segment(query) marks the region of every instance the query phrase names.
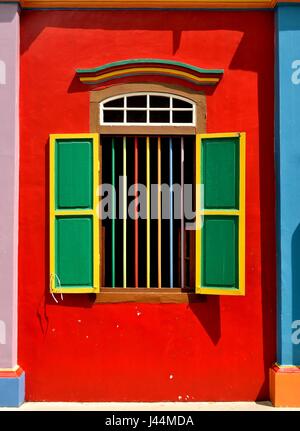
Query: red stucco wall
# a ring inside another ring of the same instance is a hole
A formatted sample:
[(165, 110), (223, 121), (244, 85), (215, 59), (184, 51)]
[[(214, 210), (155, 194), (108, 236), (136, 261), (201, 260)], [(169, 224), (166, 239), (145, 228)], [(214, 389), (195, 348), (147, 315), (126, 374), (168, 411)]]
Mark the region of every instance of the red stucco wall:
[[(209, 400), (248, 400), (268, 398), (268, 368), (275, 358), (275, 256), (273, 142), (273, 14), (269, 12), (132, 12), (26, 11), (21, 14), (21, 159), (20, 163), (19, 364), (26, 370), (26, 396), (28, 400), (100, 401)], [(65, 295), (63, 302), (55, 303), (49, 294), (48, 249), (48, 133), (81, 133), (89, 131), (89, 95), (87, 87), (78, 86), (74, 76), (75, 69), (97, 66), (108, 62), (131, 58), (148, 58), (152, 57), (176, 60), (207, 68), (225, 68), (224, 78), (213, 94), (208, 96), (208, 132), (247, 131), (246, 297), (203, 297), (202, 303), (186, 305), (162, 304), (113, 304), (93, 305), (87, 295)]]

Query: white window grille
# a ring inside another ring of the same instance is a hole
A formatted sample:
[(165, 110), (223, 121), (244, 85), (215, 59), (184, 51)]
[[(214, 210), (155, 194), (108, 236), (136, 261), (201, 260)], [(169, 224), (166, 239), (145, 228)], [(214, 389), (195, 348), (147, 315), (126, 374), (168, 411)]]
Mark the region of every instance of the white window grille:
[(100, 103), (100, 125), (110, 125), (114, 126), (121, 125), (140, 126), (149, 125), (162, 126), (166, 125), (177, 126), (195, 126), (196, 108), (195, 103), (185, 98), (162, 93), (134, 93), (126, 95), (114, 97), (107, 99)]

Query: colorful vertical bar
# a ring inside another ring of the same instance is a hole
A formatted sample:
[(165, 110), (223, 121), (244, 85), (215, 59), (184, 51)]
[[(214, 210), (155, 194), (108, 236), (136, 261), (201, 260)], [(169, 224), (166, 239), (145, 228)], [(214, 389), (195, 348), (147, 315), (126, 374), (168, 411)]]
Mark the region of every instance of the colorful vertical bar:
[(148, 136), (146, 139), (146, 177), (147, 199), (147, 288), (150, 288), (150, 249), (151, 251), (150, 244), (150, 139)]
[[(135, 229), (135, 287), (138, 288), (138, 280), (139, 274), (138, 267), (139, 263), (138, 252), (138, 209), (136, 206), (135, 211), (135, 225), (134, 223)], [(137, 203), (138, 193), (138, 139), (136, 136), (134, 139), (134, 173), (135, 193), (135, 197)]]
[(170, 225), (169, 223), (170, 231), (169, 230), (170, 238), (170, 268), (169, 266), (170, 274), (170, 287), (173, 288), (173, 244), (174, 240), (173, 235), (173, 142), (172, 138), (169, 138), (169, 172), (170, 194)]
[(111, 153), (112, 167), (111, 165), (112, 173), (112, 179), (111, 177), (112, 185), (112, 223), (111, 240), (112, 244), (111, 245), (112, 261), (112, 265), (111, 267), (112, 271), (111, 275), (112, 279), (112, 286), (114, 289), (115, 285), (115, 227), (116, 207), (115, 186), (115, 139), (113, 136), (112, 141)]
[(185, 281), (184, 262), (184, 244), (185, 240), (184, 229), (184, 139), (185, 138), (181, 137), (181, 201), (180, 205), (181, 215), (181, 242), (180, 246), (181, 254), (180, 252), (181, 270), (181, 288), (183, 289), (185, 285)]
[(124, 135), (123, 140), (123, 288), (127, 288), (127, 153), (126, 138)]
[(161, 137), (158, 137), (157, 150), (157, 172), (158, 194), (158, 203), (157, 201), (158, 207), (157, 205), (158, 211), (158, 288), (161, 288), (161, 281), (162, 277), (161, 270), (161, 228), (162, 224), (161, 215)]

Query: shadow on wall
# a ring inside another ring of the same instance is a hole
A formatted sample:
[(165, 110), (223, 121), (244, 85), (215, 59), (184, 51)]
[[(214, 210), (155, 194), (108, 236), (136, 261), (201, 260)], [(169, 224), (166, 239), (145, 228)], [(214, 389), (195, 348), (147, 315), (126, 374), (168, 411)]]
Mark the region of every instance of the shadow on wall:
[(0, 22), (1, 24), (5, 23), (9, 23), (13, 21), (14, 20), (16, 15), (16, 11), (18, 8), (17, 4), (9, 4), (11, 5), (0, 4), (1, 9), (0, 18)]
[(206, 295), (201, 295), (198, 302), (190, 302), (189, 307), (205, 330), (214, 345), (217, 345), (221, 337), (221, 327), (220, 304), (220, 298), (214, 295), (210, 296)]
[[(257, 27), (265, 24), (259, 22), (261, 15), (270, 14), (270, 21), (273, 16), (272, 12), (251, 13), (252, 24), (245, 29), (241, 15), (248, 12), (205, 13), (206, 20), (199, 20), (197, 14), (193, 13), (172, 14), (168, 11), (156, 11), (157, 20), (149, 19), (147, 13), (142, 14), (137, 11), (119, 11), (117, 15), (107, 11), (101, 11), (101, 14), (85, 12), (81, 12), (80, 17), (76, 11), (60, 12), (56, 11), (55, 15), (39, 12), (33, 20), (32, 12), (28, 15), (25, 10), (22, 15), (21, 26), (26, 26), (28, 18), (32, 29), (22, 39), (21, 52), (25, 53), (46, 27), (63, 28), (94, 29), (112, 30), (116, 28), (126, 31), (132, 30), (133, 21), (136, 30), (161, 31), (172, 32), (173, 47), (170, 58), (180, 49), (182, 31), (210, 31), (225, 30), (241, 33), (242, 37), (237, 49), (233, 56), (228, 68), (232, 70), (242, 70), (256, 73), (258, 81), (259, 153), (260, 232), (261, 256), (261, 288), (263, 327), (264, 370), (265, 380), (256, 398), (261, 399), (268, 394), (268, 369), (275, 360), (276, 307), (274, 289), (276, 285), (276, 275), (274, 270), (276, 266), (275, 253), (275, 193), (273, 156), (274, 150), (273, 128), (274, 124), (273, 107), (274, 93), (274, 77), (268, 66), (274, 62), (273, 43), (273, 35), (269, 35), (259, 44), (254, 44)], [(206, 330), (213, 343), (217, 344), (221, 336), (220, 301), (219, 297), (208, 297), (199, 303), (190, 304), (191, 309)], [(90, 296), (79, 297), (72, 295), (64, 300), (63, 306), (91, 307), (93, 302)], [(47, 238), (46, 245), (46, 281), (49, 277), (49, 255)], [(70, 82), (71, 92), (82, 91), (82, 85)], [(46, 151), (46, 184), (48, 184), (48, 151)], [(48, 199), (46, 195), (46, 225), (48, 227)], [(85, 64), (74, 64), (74, 74), (77, 67), (85, 67)], [(300, 268), (295, 285), (300, 281)], [(83, 13), (86, 13), (88, 19), (82, 20)], [(247, 285), (246, 289), (250, 292), (251, 286)], [(233, 19), (226, 19), (229, 13)], [(199, 57), (199, 67), (203, 65)], [(99, 66), (96, 58), (94, 66)], [(300, 250), (300, 239), (297, 246)], [(48, 299), (48, 285), (46, 295)]]
[[(49, 295), (49, 291), (50, 287), (47, 283), (46, 285), (44, 294), (40, 300), (36, 315), (37, 315), (42, 332), (45, 336), (48, 330), (49, 320), (47, 310), (47, 305), (55, 305), (55, 301)], [(63, 306), (92, 308), (95, 299), (93, 295), (72, 295), (68, 294), (63, 296), (63, 302), (59, 303)], [(45, 193), (45, 224), (46, 228), (45, 233), (45, 261), (44, 265), (45, 269), (45, 280), (49, 280), (49, 273), (50, 271), (49, 266), (50, 262), (49, 243), (49, 202), (48, 195), (49, 194)], [(45, 189), (49, 191), (49, 143), (48, 140), (45, 144)], [(57, 295), (59, 299), (61, 295)]]

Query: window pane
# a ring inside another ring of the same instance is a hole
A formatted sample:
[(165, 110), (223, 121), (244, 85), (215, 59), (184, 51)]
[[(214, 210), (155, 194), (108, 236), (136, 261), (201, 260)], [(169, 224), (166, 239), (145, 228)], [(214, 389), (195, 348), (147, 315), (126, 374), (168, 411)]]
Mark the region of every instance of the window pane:
[(150, 107), (155, 108), (166, 108), (170, 107), (170, 99), (169, 97), (159, 96), (150, 96)]
[(141, 95), (143, 96), (133, 96), (127, 97), (127, 107), (141, 108), (147, 106), (147, 96)]
[(113, 100), (110, 101), (105, 103), (103, 106), (106, 107), (123, 107), (124, 105), (124, 97), (120, 98)]
[(124, 121), (124, 112), (120, 110), (121, 111), (117, 111), (105, 110), (103, 112), (104, 123), (119, 123), (117, 122), (123, 123)]
[(146, 111), (127, 111), (127, 122), (130, 123), (146, 123), (147, 119)]
[(192, 108), (192, 104), (179, 99), (173, 98), (173, 107), (176, 108)]
[(193, 121), (193, 111), (173, 111), (173, 123), (192, 123)]
[(168, 111), (150, 111), (150, 123), (170, 123), (170, 112)]

